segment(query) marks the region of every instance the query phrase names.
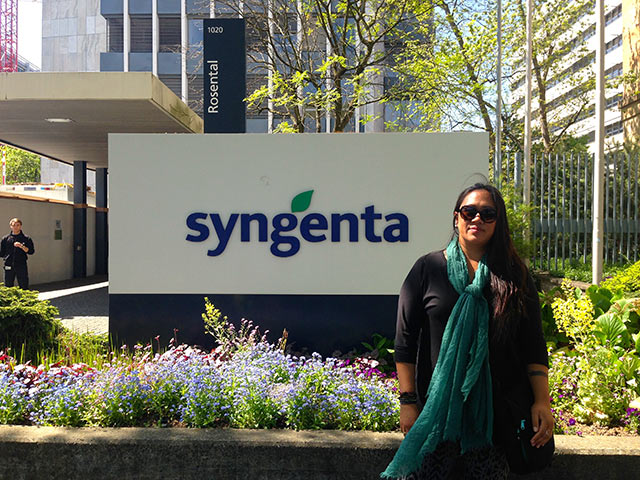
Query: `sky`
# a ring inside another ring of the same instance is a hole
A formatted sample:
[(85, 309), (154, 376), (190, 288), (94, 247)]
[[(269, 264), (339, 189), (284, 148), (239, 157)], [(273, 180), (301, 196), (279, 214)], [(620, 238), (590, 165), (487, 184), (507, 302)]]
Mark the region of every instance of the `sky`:
[(42, 3), (38, 0), (19, 0), (18, 5), (18, 49), (19, 55), (28, 60), (39, 67), (42, 65), (41, 58), (41, 51), (42, 43), (41, 39), (42, 33)]

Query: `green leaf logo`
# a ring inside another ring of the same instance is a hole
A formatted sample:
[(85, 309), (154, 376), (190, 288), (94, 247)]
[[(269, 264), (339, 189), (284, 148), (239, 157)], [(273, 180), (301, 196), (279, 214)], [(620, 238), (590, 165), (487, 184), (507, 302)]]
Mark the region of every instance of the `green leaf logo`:
[(291, 209), (292, 213), (302, 212), (308, 209), (310, 205), (312, 196), (315, 190), (309, 190), (296, 195), (292, 200), (291, 205)]

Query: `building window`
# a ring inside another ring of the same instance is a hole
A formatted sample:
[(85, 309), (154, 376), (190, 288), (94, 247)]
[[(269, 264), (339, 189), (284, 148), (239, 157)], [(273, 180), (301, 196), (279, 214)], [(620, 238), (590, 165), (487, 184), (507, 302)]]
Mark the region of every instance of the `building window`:
[(622, 35), (620, 35), (605, 44), (605, 52), (608, 53), (622, 46)]
[(607, 99), (606, 100), (606, 109), (617, 108), (621, 99), (621, 94), (618, 94), (614, 96)]
[(159, 17), (159, 52), (179, 52), (181, 47), (181, 24), (180, 17)]
[(605, 126), (606, 136), (610, 136), (622, 133), (623, 129), (622, 124), (622, 122), (618, 121), (618, 122)]
[(592, 25), (585, 33), (583, 39), (584, 42), (592, 37), (595, 36), (595, 25)]
[(108, 41), (107, 50), (109, 52), (123, 52), (123, 21), (122, 17), (106, 17), (107, 29), (107, 43)]
[(618, 5), (605, 15), (605, 25), (608, 25), (614, 21), (622, 16), (622, 5)]
[(130, 21), (131, 29), (131, 43), (130, 52), (152, 52), (152, 21), (151, 17), (132, 16)]
[(616, 78), (622, 75), (623, 73), (623, 68), (621, 63), (610, 68), (605, 71), (605, 76), (607, 79), (611, 79)]

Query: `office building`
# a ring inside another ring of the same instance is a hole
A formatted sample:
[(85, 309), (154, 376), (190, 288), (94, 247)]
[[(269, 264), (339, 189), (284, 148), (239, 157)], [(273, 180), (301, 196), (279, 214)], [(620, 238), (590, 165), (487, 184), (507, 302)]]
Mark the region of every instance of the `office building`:
[[(151, 71), (195, 111), (200, 114), (202, 110), (202, 86), (203, 82), (201, 62), (202, 20), (212, 16), (236, 16), (217, 3), (213, 9), (208, 2), (201, 0), (81, 0), (43, 0), (43, 71)], [(384, 131), (384, 121), (393, 118), (394, 112), (380, 102), (363, 108), (357, 115), (377, 115), (379, 118), (362, 127), (361, 131)], [(270, 130), (267, 124), (268, 113), (247, 112), (247, 132), (266, 132)], [(247, 61), (247, 94), (267, 82), (265, 75), (254, 74), (251, 63)], [(182, 62), (183, 41), (186, 46), (186, 63)], [(390, 80), (381, 77), (379, 84), (388, 84)], [(252, 45), (251, 39), (247, 38), (248, 48)], [(273, 118), (274, 126), (279, 118)], [(187, 87), (182, 89), (186, 79)]]
[[(595, 61), (596, 39), (594, 5), (590, 4), (572, 29), (566, 33), (564, 39), (573, 43), (575, 47), (560, 60), (562, 65), (561, 72), (547, 83), (546, 98), (550, 118), (563, 120), (550, 127), (552, 137), (560, 132), (566, 124), (565, 120), (576, 115), (577, 110), (570, 106), (577, 90), (575, 83), (577, 77), (584, 79), (594, 70)], [(624, 132), (621, 109), (624, 88), (620, 81), (626, 71), (623, 44), (628, 43), (630, 39), (623, 34), (623, 5), (621, 0), (607, 0), (605, 4), (605, 76), (609, 86), (605, 92), (605, 125), (606, 135), (605, 146), (612, 147), (623, 143), (628, 136)], [(566, 132), (575, 137), (586, 137), (589, 147), (593, 148), (595, 140), (595, 89), (588, 92), (588, 103), (577, 115), (577, 121), (570, 126)], [(524, 100), (525, 80), (523, 74), (515, 81), (513, 95), (519, 118), (524, 117)], [(535, 131), (539, 127), (539, 103), (537, 86), (534, 74), (532, 89), (532, 126)], [(534, 142), (538, 142), (542, 139), (534, 136)]]

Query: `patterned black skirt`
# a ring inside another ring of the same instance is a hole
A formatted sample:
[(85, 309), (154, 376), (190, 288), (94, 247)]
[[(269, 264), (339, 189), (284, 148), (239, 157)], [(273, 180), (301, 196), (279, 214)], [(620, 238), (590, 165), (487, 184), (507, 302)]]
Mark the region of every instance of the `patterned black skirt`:
[(452, 442), (442, 442), (433, 453), (426, 455), (419, 470), (403, 478), (403, 480), (507, 480), (509, 469), (504, 450), (498, 447), (490, 447), (473, 450), (461, 454), (459, 444)]

